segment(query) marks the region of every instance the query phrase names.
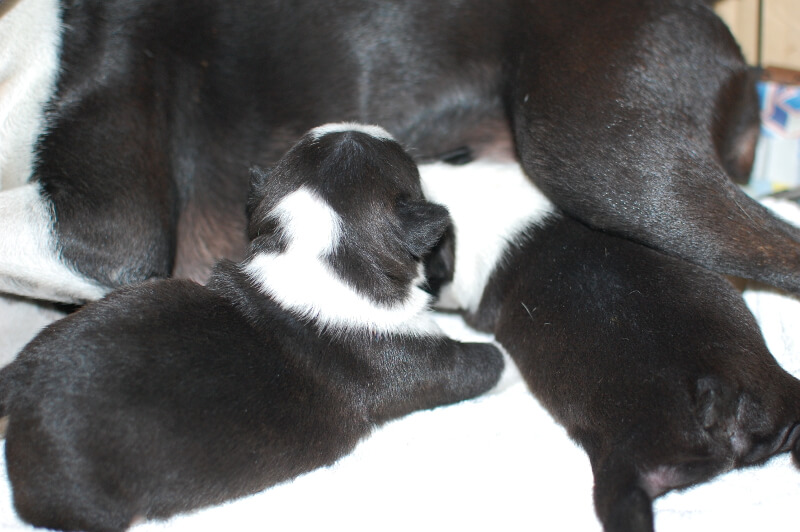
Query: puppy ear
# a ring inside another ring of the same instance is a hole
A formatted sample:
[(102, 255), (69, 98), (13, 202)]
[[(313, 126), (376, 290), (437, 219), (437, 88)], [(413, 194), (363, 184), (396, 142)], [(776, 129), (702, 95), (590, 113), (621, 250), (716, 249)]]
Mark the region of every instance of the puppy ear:
[(427, 255), (424, 261), (427, 284), (426, 291), (435, 296), (438, 296), (443, 286), (453, 281), (455, 269), (455, 233), (451, 223), (443, 235)]
[(250, 171), (250, 188), (247, 201), (248, 235), (251, 240), (273, 228), (274, 221), (270, 221), (268, 216), (270, 212), (281, 199), (297, 188), (297, 184), (292, 182), (291, 178), (283, 167), (279, 165), (267, 168), (252, 167)]
[(409, 251), (415, 258), (423, 258), (438, 242), (451, 223), (448, 211), (443, 206), (422, 200), (398, 201), (397, 211), (404, 233), (404, 240)]
[(271, 173), (269, 170), (258, 167), (252, 167), (250, 170), (250, 184), (247, 202), (247, 213), (248, 219), (250, 219), (254, 211), (266, 195), (265, 189), (267, 186)]

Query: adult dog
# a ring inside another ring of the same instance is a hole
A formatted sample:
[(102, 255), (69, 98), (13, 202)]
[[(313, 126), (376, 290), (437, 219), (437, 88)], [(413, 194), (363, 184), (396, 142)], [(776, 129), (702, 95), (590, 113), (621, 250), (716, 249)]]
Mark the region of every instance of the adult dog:
[(734, 39), (706, 3), (695, 0), (589, 0), (421, 1), (200, 1), (189, 4), (165, 0), (5, 0), (2, 4), (0, 63), (6, 79), (0, 98), (0, 155), (3, 192), (0, 201), (0, 291), (51, 300), (80, 301), (95, 299), (115, 287), (150, 278), (176, 276), (204, 280), (215, 257), (240, 258), (246, 242), (244, 204), (249, 166), (271, 164), (306, 129), (325, 122), (346, 120), (382, 124), (419, 159), (469, 160), (498, 150), (518, 157), (530, 177), (558, 206), (584, 222), (723, 273), (761, 280), (800, 293), (800, 236), (741, 193), (729, 179), (746, 174), (758, 131), (752, 82)]
[(756, 101), (751, 77), (734, 40), (706, 3), (699, 0), (623, 0), (383, 1), (197, 1), (190, 4), (163, 0), (6, 0), (0, 4), (0, 62), (9, 77), (0, 96), (2, 181), (0, 208), (0, 291), (67, 302), (93, 300), (115, 287), (154, 277), (178, 276), (204, 280), (215, 257), (241, 258), (245, 245), (247, 169), (255, 164), (269, 166), (306, 130), (323, 122), (347, 120), (380, 124), (409, 148), (416, 159), (461, 162), (497, 155), (518, 158), (530, 179), (565, 213), (596, 229), (629, 239), (715, 271), (757, 279), (800, 294), (800, 235), (742, 194), (731, 180), (747, 175), (757, 134)]

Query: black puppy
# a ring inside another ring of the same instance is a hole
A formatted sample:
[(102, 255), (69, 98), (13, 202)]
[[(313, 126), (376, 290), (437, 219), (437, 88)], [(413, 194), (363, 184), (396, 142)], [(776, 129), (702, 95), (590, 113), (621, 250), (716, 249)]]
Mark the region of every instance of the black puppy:
[(345, 124), (313, 129), (267, 174), (255, 173), (250, 213), (252, 242), (245, 262), (217, 264), (207, 288), (185, 280), (155, 281), (117, 291), (44, 330), (0, 376), (1, 410), (9, 416), (6, 449), (9, 477), (18, 514), (33, 525), (69, 530), (122, 531), (138, 518), (160, 518), (249, 494), (334, 461), (350, 451), (377, 424), (417, 410), (462, 400), (486, 391), (497, 382), (503, 365), (498, 348), (485, 344), (463, 344), (445, 337), (430, 319), (419, 259), (436, 243), (450, 220), (444, 208), (423, 200), (418, 173), (410, 157), (383, 130)]
[[(434, 200), (450, 197), (448, 206), (455, 224), (455, 248), (443, 246), (435, 266), (445, 305), (466, 310), (468, 320), (479, 329), (492, 332), (514, 360), (533, 393), (589, 455), (595, 478), (595, 505), (599, 517), (608, 532), (653, 530), (652, 499), (670, 490), (697, 483), (733, 468), (761, 463), (776, 454), (791, 450), (800, 461), (800, 381), (781, 369), (766, 347), (757, 325), (740, 296), (727, 280), (712, 272), (632, 242), (591, 229), (556, 209), (532, 187), (518, 170), (492, 170), (494, 189), (480, 185), (484, 178), (477, 169), (470, 179), (464, 172), (441, 167), (422, 170), (425, 193)], [(501, 218), (476, 218), (475, 213), (496, 195), (516, 198)], [(465, 193), (457, 200), (447, 193), (455, 181)], [(441, 277), (454, 262), (452, 278)], [(480, 241), (472, 241), (474, 233), (482, 231)]]
[(0, 291), (72, 302), (97, 298), (111, 288), (153, 277), (182, 276), (204, 280), (215, 257), (239, 258), (246, 247), (244, 215), (239, 208), (246, 194), (245, 167), (272, 164), (304, 131), (320, 123), (348, 120), (382, 124), (420, 159), (471, 159), (502, 146), (519, 157), (528, 175), (566, 212), (588, 223), (721, 272), (754, 278), (800, 293), (800, 236), (736, 189), (728, 178), (742, 175), (751, 157), (758, 129), (753, 82), (731, 34), (703, 0), (567, 0), (363, 1), (265, 0), (257, 2), (218, 0), (184, 3), (171, 0), (16, 0), (0, 18), (0, 31), (25, 47), (0, 49), (0, 64), (24, 90), (3, 92), (0, 110), (14, 116), (13, 129), (0, 131), (2, 181), (23, 186), (0, 193)]

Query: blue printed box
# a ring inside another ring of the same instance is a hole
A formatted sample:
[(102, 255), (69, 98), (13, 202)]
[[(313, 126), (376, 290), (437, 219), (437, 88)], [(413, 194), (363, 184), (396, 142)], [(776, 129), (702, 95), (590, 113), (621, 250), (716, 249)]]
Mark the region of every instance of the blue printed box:
[(760, 100), (762, 125), (753, 170), (748, 187), (753, 196), (759, 197), (800, 187), (800, 86), (783, 84), (771, 81), (758, 83), (758, 89)]

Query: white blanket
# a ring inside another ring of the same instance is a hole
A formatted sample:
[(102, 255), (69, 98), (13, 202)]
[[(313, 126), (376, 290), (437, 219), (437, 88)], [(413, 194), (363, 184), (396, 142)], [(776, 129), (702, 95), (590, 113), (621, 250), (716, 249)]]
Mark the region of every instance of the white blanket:
[[(349, 456), (333, 465), (242, 500), (161, 522), (144, 523), (134, 528), (134, 532), (263, 531), (348, 530), (354, 532), (407, 530), (430, 531), (530, 531), (535, 530), (600, 531), (592, 506), (592, 477), (588, 460), (530, 394), (511, 364), (496, 390), (476, 400), (412, 415), (381, 427)], [(658, 532), (787, 530), (800, 524), (800, 472), (785, 454), (760, 467), (726, 474), (709, 483), (661, 497), (655, 505)], [(746, 299), (760, 323), (772, 353), (785, 368), (800, 378), (800, 301), (767, 289), (751, 288), (745, 291)], [(30, 332), (19, 326), (19, 317), (30, 314), (26, 327), (32, 331), (58, 315), (52, 311), (42, 312), (20, 303), (7, 303), (1, 310), (0, 349), (19, 345)], [(14, 516), (4, 461), (0, 459), (0, 532), (32, 530)], [(440, 315), (441, 325), (454, 336), (466, 339), (485, 338), (468, 329), (456, 316)], [(789, 203), (776, 205), (784, 216), (800, 223), (800, 208)]]

